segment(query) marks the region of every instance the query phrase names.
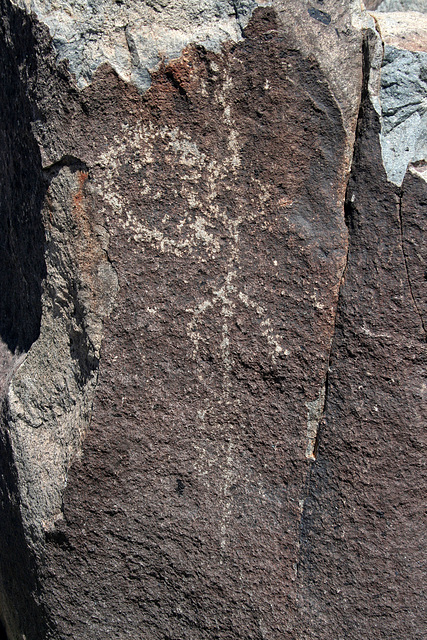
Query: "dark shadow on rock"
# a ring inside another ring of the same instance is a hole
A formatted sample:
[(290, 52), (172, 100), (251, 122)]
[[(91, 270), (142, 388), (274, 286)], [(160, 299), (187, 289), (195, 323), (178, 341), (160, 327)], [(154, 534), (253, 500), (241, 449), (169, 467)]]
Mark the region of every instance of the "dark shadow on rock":
[[(44, 256), (44, 232), (41, 210), (47, 187), (44, 180), (39, 149), (32, 133), (31, 123), (34, 118), (34, 109), (28, 96), (27, 78), (37, 76), (36, 51), (30, 18), (4, 0), (0, 0), (0, 11), (2, 18), (0, 25), (0, 294), (0, 383), (6, 383), (12, 371), (16, 356), (28, 351), (40, 333), (42, 284), (46, 271)], [(35, 561), (24, 533), (20, 504), (18, 481), (7, 423), (7, 403), (3, 400), (0, 418), (0, 620), (0, 640), (24, 634), (27, 640), (48, 638), (44, 614), (37, 602), (39, 589)]]
[(8, 639), (4, 626), (0, 620), (0, 640), (8, 640)]
[(22, 12), (6, 8), (1, 2), (2, 21), (0, 43), (0, 215), (0, 337), (11, 352), (26, 352), (39, 335), (41, 315), (41, 284), (46, 272), (44, 257), (44, 232), (41, 214), (41, 209), (46, 190), (42, 172), (40, 153), (31, 129), (32, 109), (20, 68), (30, 75), (35, 72), (35, 48), (29, 19)]
[[(17, 637), (16, 633), (25, 634), (26, 640), (44, 640), (49, 637), (45, 612), (39, 602), (40, 589), (35, 560), (25, 537), (20, 507), (18, 482), (9, 435), (4, 425), (7, 420), (6, 410), (3, 406), (0, 425), (0, 541), (1, 545), (0, 556), (0, 614), (12, 637)], [(7, 639), (6, 631), (0, 627), (0, 640)]]

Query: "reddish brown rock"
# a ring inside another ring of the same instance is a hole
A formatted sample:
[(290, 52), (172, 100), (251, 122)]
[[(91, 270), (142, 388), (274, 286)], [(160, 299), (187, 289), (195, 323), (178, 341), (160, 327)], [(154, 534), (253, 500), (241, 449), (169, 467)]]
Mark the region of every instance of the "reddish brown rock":
[(315, 401), (324, 385), (337, 293), (346, 253), (346, 231), (343, 214), (345, 136), (338, 110), (317, 65), (286, 46), (272, 12), (259, 12), (247, 28), (245, 41), (217, 56), (190, 48), (180, 60), (159, 70), (135, 117), (127, 122), (122, 147), (105, 151), (92, 173), (110, 230), (109, 254), (121, 284), (114, 311), (106, 327), (92, 420), (81, 458), (71, 469), (64, 498), (64, 520), (48, 543), (46, 589), (53, 611), (61, 593), (62, 610), (55, 612), (61, 637), (102, 637), (125, 629), (128, 638), (142, 632), (156, 638), (294, 637), (295, 629), (295, 587), (301, 495), (307, 468), (307, 402)]
[(420, 236), (424, 226), (427, 184), (409, 172), (401, 189), (388, 182), (381, 162), (378, 119), (366, 91), (360, 113), (354, 162), (348, 192), (346, 210), (349, 233), (348, 263), (341, 289), (327, 385), (325, 413), (319, 432), (318, 458), (311, 468), (302, 522), (299, 578), (302, 588), (300, 601), (308, 617), (306, 638), (354, 637), (422, 639), (425, 627), (425, 566), (423, 558), (425, 471), (424, 455), (426, 336), (422, 316), (426, 299), (425, 258)]
[[(407, 174), (402, 189), (388, 182), (381, 164), (378, 119), (364, 95), (346, 208), (344, 202), (360, 98), (362, 72), (360, 23), (369, 20), (349, 2), (281, 3), (260, 7), (236, 3), (231, 14), (212, 15), (209, 3), (203, 4), (212, 34), (229, 33), (213, 46), (195, 29), (176, 56), (165, 50), (156, 64), (145, 60), (140, 18), (120, 32), (88, 21), (96, 47), (82, 52), (61, 48), (78, 41), (53, 34), (52, 16), (42, 16), (54, 37), (37, 19), (1, 0), (5, 91), (12, 99), (5, 115), (3, 165), (18, 167), (19, 189), (14, 189), (13, 171), (5, 183), (4, 235), (22, 241), (13, 256), (20, 273), (30, 273), (29, 296), (15, 278), (11, 299), (2, 298), (2, 378), (5, 386), (1, 435), (0, 514), (0, 612), (9, 640), (121, 639), (354, 638), (421, 638), (421, 571), (418, 562), (420, 479), (421, 367), (423, 360), (423, 253), (420, 248), (426, 192), (420, 163)], [(153, 28), (159, 41), (171, 47), (170, 9), (164, 8)], [(13, 216), (13, 201), (28, 208), (28, 228)], [(31, 198), (23, 158), (27, 149), (36, 196)], [(189, 17), (185, 14), (173, 35), (181, 42)], [(120, 7), (111, 8), (113, 20), (122, 19)], [(120, 49), (122, 40), (128, 45), (128, 60)], [(13, 143), (24, 130), (22, 148)]]

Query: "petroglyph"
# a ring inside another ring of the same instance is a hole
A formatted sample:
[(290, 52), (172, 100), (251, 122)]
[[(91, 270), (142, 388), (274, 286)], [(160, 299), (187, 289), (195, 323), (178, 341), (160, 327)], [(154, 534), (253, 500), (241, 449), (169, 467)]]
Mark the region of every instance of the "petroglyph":
[[(225, 80), (215, 99), (223, 106), (224, 124), (228, 127), (227, 144), (228, 152), (220, 160), (201, 150), (188, 133), (176, 127), (155, 129), (153, 125), (140, 123), (133, 127), (123, 124), (121, 133), (117, 136), (113, 151), (100, 155), (99, 164), (104, 168), (104, 179), (98, 190), (108, 206), (103, 213), (117, 217), (129, 243), (135, 242), (141, 252), (145, 246), (180, 257), (196, 259), (202, 263), (226, 256), (227, 272), (217, 277), (217, 286), (213, 287), (208, 298), (203, 299), (195, 306), (186, 308), (192, 319), (187, 323), (187, 333), (193, 345), (193, 358), (197, 356), (204, 317), (215, 307), (221, 307), (220, 347), (224, 368), (224, 388), (227, 387), (227, 372), (233, 364), (230, 348), (229, 323), (239, 304), (253, 310), (262, 336), (267, 340), (270, 360), (274, 363), (278, 354), (290, 355), (281, 338), (274, 330), (266, 309), (236, 286), (240, 258), (239, 229), (243, 222), (260, 223), (265, 215), (265, 205), (270, 197), (269, 190), (253, 175), (251, 179), (256, 186), (258, 201), (250, 210), (244, 210), (242, 204), (236, 200), (235, 209), (231, 212), (219, 203), (219, 189), (231, 189), (229, 181), (237, 180), (237, 172), (241, 164), (239, 136), (226, 103), (227, 88), (231, 86), (231, 80), (225, 75)], [(134, 208), (117, 186), (123, 169), (121, 157), (132, 158), (126, 165), (139, 183), (139, 195), (147, 197), (151, 206), (165, 198), (165, 190), (143, 176), (160, 161), (179, 168), (180, 184), (171, 186), (172, 199), (185, 202), (184, 214), (177, 218), (172, 211), (164, 215), (160, 225), (150, 225), (148, 210)]]

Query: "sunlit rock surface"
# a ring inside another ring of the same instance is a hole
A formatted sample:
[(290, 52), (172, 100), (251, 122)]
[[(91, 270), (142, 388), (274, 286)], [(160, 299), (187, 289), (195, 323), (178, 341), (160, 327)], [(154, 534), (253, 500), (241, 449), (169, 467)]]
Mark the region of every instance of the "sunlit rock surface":
[(421, 639), (423, 634), (422, 499), (424, 492), (422, 442), (426, 311), (424, 230), (426, 201), (425, 54), (424, 14), (404, 13), (366, 12), (359, 1), (289, 2), (35, 2), (0, 0), (1, 166), (2, 283), (0, 301), (0, 381), (2, 397), (0, 495), (0, 615), (9, 640), (187, 639)]

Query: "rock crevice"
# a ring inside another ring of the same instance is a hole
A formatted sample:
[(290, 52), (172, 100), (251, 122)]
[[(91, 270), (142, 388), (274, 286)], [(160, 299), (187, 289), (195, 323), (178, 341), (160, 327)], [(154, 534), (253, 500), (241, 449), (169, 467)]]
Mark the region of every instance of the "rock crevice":
[(409, 289), (414, 308), (419, 316), (421, 325), (424, 332), (426, 339), (427, 337), (426, 328), (424, 319), (420, 309), (419, 304), (414, 294), (411, 281), (411, 277), (408, 265), (408, 257), (407, 253), (405, 249), (404, 232), (404, 223), (402, 213), (402, 202), (403, 194), (401, 190), (398, 197), (398, 210), (400, 229), (401, 247), (402, 253), (404, 260), (405, 268), (407, 279)]

